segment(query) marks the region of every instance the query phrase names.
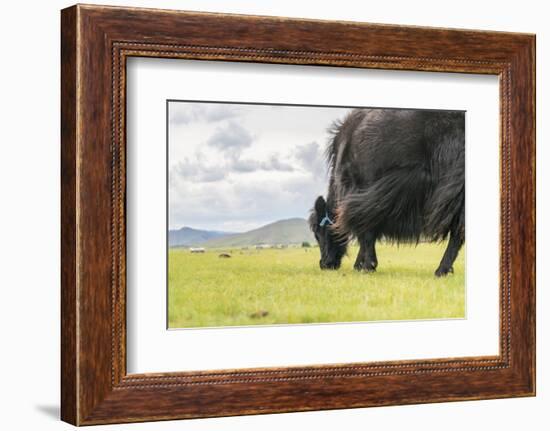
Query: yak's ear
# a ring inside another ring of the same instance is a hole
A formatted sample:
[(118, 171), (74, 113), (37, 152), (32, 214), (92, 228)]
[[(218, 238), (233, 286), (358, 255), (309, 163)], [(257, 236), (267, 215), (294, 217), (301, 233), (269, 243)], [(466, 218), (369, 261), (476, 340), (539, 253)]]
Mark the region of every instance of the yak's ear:
[(323, 196), (319, 196), (316, 200), (314, 206), (317, 217), (319, 221), (326, 216), (326, 204), (325, 200)]

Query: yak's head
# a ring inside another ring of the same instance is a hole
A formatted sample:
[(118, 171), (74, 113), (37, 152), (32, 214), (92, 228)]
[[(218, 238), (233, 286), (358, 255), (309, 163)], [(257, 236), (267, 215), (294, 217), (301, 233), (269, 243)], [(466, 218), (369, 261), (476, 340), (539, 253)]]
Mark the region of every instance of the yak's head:
[(347, 242), (342, 240), (333, 228), (334, 222), (334, 215), (331, 211), (324, 198), (320, 195), (316, 200), (309, 219), (310, 228), (314, 234), (320, 249), (321, 258), (319, 263), (321, 269), (337, 269), (340, 267), (342, 258), (346, 252)]

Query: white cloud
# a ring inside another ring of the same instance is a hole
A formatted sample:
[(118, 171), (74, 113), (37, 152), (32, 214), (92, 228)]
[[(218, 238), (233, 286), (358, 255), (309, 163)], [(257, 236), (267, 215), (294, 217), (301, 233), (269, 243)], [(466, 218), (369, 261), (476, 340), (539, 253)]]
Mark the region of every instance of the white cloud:
[(182, 103), (174, 102), (170, 104), (170, 123), (175, 125), (188, 124), (195, 122), (200, 122), (211, 123), (220, 121), (238, 116), (239, 112), (238, 106), (233, 105), (219, 104)]
[(178, 107), (178, 113), (193, 112), (195, 116), (189, 122), (170, 121), (169, 128), (169, 214), (170, 228), (185, 226), (216, 230), (245, 231), (283, 218), (300, 217), (306, 218), (316, 196), (326, 191), (327, 183), (324, 150), (328, 137), (327, 129), (333, 121), (344, 116), (348, 109), (260, 105), (224, 105), (224, 117), (220, 114), (216, 122), (204, 120), (216, 117), (213, 113), (221, 105), (177, 102), (171, 102), (170, 113), (174, 112), (172, 105), (188, 105), (184, 108)]
[(324, 151), (316, 141), (296, 147), (296, 157), (301, 163), (304, 169), (313, 173), (314, 176), (321, 177), (326, 171), (326, 160), (324, 156)]
[(206, 143), (210, 146), (221, 151), (232, 158), (238, 158), (244, 149), (252, 145), (253, 138), (250, 133), (236, 122), (233, 120), (227, 124), (216, 128), (215, 132), (209, 137)]

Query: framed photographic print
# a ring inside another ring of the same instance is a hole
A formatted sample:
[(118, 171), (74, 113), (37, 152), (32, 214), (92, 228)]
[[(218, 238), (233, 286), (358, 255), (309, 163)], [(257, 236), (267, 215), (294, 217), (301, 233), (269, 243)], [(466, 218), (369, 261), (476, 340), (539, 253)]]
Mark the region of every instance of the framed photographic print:
[(527, 396), (535, 395), (535, 53), (534, 35), (158, 10), (80, 5), (62, 10), (62, 420), (81, 425)]

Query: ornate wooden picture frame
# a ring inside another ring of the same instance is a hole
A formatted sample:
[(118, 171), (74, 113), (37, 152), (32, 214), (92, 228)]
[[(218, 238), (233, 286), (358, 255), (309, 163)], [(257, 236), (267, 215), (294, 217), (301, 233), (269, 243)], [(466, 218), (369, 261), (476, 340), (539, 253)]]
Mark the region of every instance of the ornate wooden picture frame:
[[(62, 324), (61, 419), (79, 425), (361, 407), (526, 396), (535, 395), (535, 35), (356, 23), (78, 5), (62, 11), (61, 43), (62, 199)], [(498, 75), (500, 84), (501, 219), (500, 224), (500, 355), (487, 357), (466, 357), (420, 360), (217, 371), (128, 374), (126, 370), (126, 235), (125, 230), (126, 154), (126, 60), (132, 56), (240, 62), (321, 65), (378, 69), (472, 73)]]

